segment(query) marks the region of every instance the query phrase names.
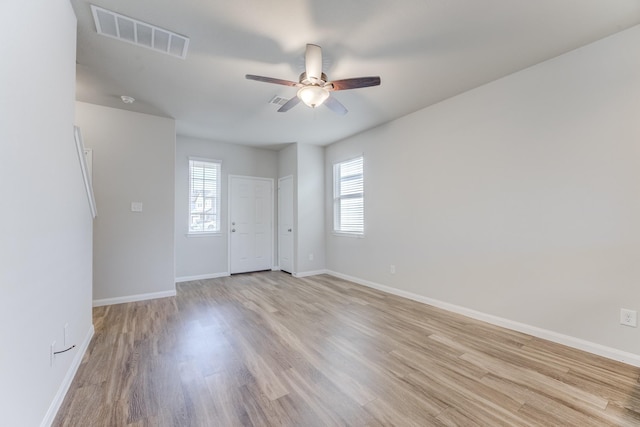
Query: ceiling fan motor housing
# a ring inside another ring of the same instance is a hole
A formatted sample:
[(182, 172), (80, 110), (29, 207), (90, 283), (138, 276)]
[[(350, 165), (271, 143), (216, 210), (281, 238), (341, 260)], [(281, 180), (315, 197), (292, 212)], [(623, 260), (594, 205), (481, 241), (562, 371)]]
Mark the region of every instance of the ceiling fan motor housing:
[(306, 72), (302, 72), (299, 78), (299, 82), (304, 85), (317, 85), (322, 86), (326, 83), (328, 79), (325, 73), (321, 73), (321, 77), (320, 80), (319, 80), (315, 78), (307, 78), (307, 74)]

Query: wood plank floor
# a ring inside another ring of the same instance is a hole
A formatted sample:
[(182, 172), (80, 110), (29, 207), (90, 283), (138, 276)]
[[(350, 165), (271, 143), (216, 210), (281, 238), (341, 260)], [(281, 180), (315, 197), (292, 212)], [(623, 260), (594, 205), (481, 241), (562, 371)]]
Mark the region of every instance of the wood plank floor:
[(325, 275), (297, 279), (280, 272), (266, 272), (178, 284), (177, 297), (94, 308), (94, 322), (96, 333), (53, 425), (58, 426), (471, 426), (640, 426), (640, 369), (456, 315)]

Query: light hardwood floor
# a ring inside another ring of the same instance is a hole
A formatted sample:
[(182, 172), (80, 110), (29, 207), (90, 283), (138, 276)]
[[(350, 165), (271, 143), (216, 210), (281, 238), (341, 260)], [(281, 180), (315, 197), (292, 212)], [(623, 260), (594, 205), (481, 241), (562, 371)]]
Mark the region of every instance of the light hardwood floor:
[(281, 272), (266, 272), (178, 284), (177, 297), (94, 308), (95, 336), (53, 425), (62, 426), (495, 426), (557, 425), (564, 426), (640, 425), (640, 369), (487, 324), (324, 275), (299, 280)]

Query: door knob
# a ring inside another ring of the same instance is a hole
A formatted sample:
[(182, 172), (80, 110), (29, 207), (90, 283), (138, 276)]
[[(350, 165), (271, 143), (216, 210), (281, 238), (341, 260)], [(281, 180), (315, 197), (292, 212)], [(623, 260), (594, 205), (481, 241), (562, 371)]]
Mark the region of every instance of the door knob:
[(286, 231), (290, 232), (293, 230), (290, 228)]
[(234, 228), (230, 231), (232, 232), (236, 232), (236, 229)]

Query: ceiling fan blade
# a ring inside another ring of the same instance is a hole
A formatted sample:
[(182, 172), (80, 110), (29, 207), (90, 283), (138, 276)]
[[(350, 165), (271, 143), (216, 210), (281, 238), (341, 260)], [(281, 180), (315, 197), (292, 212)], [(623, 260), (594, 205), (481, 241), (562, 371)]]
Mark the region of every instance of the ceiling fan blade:
[(321, 47), (313, 44), (306, 44), (305, 65), (306, 77), (312, 81), (316, 80), (317, 81), (321, 80), (322, 74), (322, 54)]
[(299, 83), (287, 80), (273, 78), (255, 75), (254, 75), (249, 74), (245, 75), (246, 79), (259, 81), (262, 82), (278, 84), (288, 86), (299, 86)]
[(301, 101), (298, 97), (299, 96), (295, 96), (292, 98), (284, 104), (281, 108), (276, 111), (278, 112), (286, 112), (288, 111), (295, 106)]
[(327, 83), (326, 86), (333, 87), (327, 89), (333, 91), (353, 89), (380, 85), (381, 81), (379, 76), (371, 77), (366, 77), (352, 78), (333, 81)]
[(340, 115), (345, 115), (348, 111), (344, 105), (338, 101), (335, 97), (331, 96), (324, 101), (324, 105), (325, 105), (331, 110), (336, 113)]

